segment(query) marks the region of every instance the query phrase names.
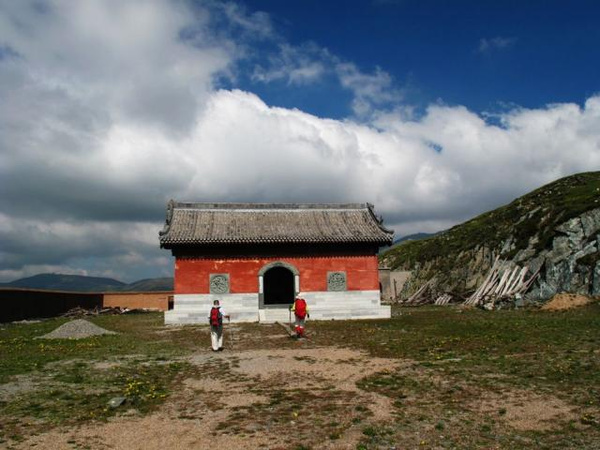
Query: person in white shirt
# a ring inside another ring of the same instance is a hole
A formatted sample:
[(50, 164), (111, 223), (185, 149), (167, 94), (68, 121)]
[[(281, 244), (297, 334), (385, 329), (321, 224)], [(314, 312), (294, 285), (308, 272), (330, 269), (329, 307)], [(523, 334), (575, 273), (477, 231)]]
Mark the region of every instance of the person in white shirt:
[(229, 321), (230, 317), (221, 306), (219, 300), (214, 300), (213, 305), (209, 312), (208, 317), (209, 324), (211, 328), (210, 332), (211, 334), (211, 345), (213, 351), (223, 351), (223, 318), (227, 318)]

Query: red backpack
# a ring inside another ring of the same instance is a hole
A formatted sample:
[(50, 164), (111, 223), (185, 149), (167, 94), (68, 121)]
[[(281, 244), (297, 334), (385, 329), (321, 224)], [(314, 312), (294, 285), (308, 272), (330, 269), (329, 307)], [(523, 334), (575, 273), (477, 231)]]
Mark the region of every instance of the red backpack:
[(222, 315), (219, 307), (212, 307), (210, 315), (210, 325), (215, 327), (223, 325), (222, 324)]
[(298, 318), (303, 319), (306, 317), (307, 309), (306, 301), (302, 298), (298, 298), (295, 303), (295, 314)]

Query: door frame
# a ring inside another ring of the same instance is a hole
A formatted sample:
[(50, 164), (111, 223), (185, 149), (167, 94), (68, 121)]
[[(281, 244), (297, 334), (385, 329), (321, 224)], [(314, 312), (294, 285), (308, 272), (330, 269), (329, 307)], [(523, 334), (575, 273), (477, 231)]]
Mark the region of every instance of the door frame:
[(276, 267), (282, 267), (291, 271), (294, 277), (294, 297), (300, 292), (300, 271), (293, 265), (284, 261), (275, 261), (265, 265), (259, 270), (258, 275), (259, 303), (259, 309), (280, 308), (287, 308), (288, 304), (274, 305), (264, 305), (264, 274), (269, 270)]

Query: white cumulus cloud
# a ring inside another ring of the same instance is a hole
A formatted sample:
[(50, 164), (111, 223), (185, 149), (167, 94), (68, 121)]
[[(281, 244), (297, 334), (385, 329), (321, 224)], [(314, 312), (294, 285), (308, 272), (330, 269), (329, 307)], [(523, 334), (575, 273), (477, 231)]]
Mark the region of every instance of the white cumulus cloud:
[[(245, 56), (247, 42), (237, 42), (232, 35), (214, 30), (214, 16), (265, 40), (274, 35), (267, 15), (249, 13), (239, 8), (160, 0), (137, 2), (98, 1), (74, 2), (57, 0), (45, 2), (0, 2), (0, 110), (0, 278), (6, 280), (45, 270), (115, 276), (124, 281), (171, 272), (169, 253), (157, 247), (167, 200), (208, 201), (373, 202), (388, 224), (401, 233), (439, 230), (496, 206), (560, 176), (600, 168), (600, 97), (592, 96), (583, 104), (553, 104), (537, 109), (514, 108), (496, 117), (498, 125), (489, 124), (485, 117), (462, 106), (432, 105), (420, 116), (411, 113), (390, 76), (380, 69), (369, 75), (352, 63), (329, 57), (291, 64), (282, 74), (300, 84), (318, 76), (320, 69), (336, 72), (341, 85), (353, 92), (362, 121), (320, 118), (296, 109), (274, 108), (249, 91), (217, 89), (217, 79), (235, 72), (237, 63)], [(379, 110), (380, 105), (396, 104), (396, 109)], [(273, 61), (285, 54), (278, 50)]]

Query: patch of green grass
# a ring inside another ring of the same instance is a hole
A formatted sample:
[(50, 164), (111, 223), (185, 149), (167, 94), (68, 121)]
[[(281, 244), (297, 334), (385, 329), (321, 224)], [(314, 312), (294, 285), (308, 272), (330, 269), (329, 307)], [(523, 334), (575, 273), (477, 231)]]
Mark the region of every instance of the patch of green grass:
[(362, 430), (363, 435), (370, 437), (375, 437), (377, 434), (377, 430), (372, 426), (367, 426)]
[[(499, 383), (496, 379), (481, 378), (482, 374), (492, 373), (504, 377), (505, 381), (514, 385), (535, 386), (563, 391), (570, 386), (582, 395), (579, 402), (597, 401), (600, 383), (600, 356), (597, 351), (600, 346), (600, 304), (595, 303), (587, 307), (560, 312), (528, 311), (504, 311), (488, 312), (455, 308), (402, 308), (402, 315), (391, 320), (353, 323), (343, 322), (315, 322), (310, 325), (316, 328), (320, 339), (367, 351), (374, 356), (417, 360), (421, 366), (429, 368), (435, 367), (437, 372), (446, 376), (460, 374), (460, 379), (477, 379), (479, 383), (490, 384)], [(381, 389), (402, 391), (402, 383), (391, 374), (370, 382), (379, 384)]]
[[(30, 324), (6, 324), (0, 331), (0, 383), (6, 383), (12, 376), (42, 369), (47, 363), (73, 359), (90, 360), (98, 360), (132, 354), (144, 354), (165, 359), (184, 354), (191, 342), (198, 342), (199, 338), (190, 336), (191, 332), (186, 333), (185, 339), (167, 339), (163, 336), (158, 335), (153, 331), (162, 325), (164, 320), (162, 313), (149, 313), (113, 316), (102, 316), (86, 319), (102, 327), (120, 334), (96, 336), (83, 339), (36, 339), (64, 324), (68, 319), (58, 318)], [(185, 346), (180, 343), (187, 342)]]
[(423, 391), (428, 390), (433, 388), (432, 383), (427, 380), (411, 378), (399, 372), (380, 372), (362, 379), (356, 385), (363, 390), (375, 392), (397, 399), (401, 399), (406, 398), (408, 394), (415, 395)]
[[(237, 434), (239, 429), (244, 429), (253, 424), (259, 424), (259, 429), (267, 428), (277, 434), (286, 434), (290, 428), (304, 430), (310, 438), (309, 442), (319, 442), (325, 439), (336, 440), (340, 438), (346, 429), (356, 423), (353, 419), (359, 417), (367, 417), (371, 411), (355, 411), (355, 396), (349, 391), (322, 389), (313, 389), (309, 391), (302, 389), (293, 389), (283, 386), (266, 389), (262, 388), (255, 391), (268, 397), (269, 401), (238, 407), (218, 427), (219, 432), (226, 434)], [(330, 418), (337, 418), (333, 422)]]
[[(128, 408), (134, 408), (143, 414), (153, 410), (165, 400), (175, 379), (182, 377), (189, 369), (188, 363), (169, 362), (183, 354), (182, 349), (153, 331), (162, 326), (163, 314), (147, 314), (96, 317), (90, 320), (100, 326), (120, 333), (115, 335), (95, 336), (83, 339), (63, 339), (47, 340), (38, 338), (65, 323), (66, 319), (52, 319), (30, 324), (7, 324), (0, 331), (0, 382), (4, 384), (10, 382), (16, 383), (13, 394), (0, 403), (0, 439), (17, 436), (50, 426), (75, 424), (95, 420), (103, 420)], [(121, 395), (127, 398), (124, 407), (113, 409), (108, 407), (108, 400)], [(33, 385), (22, 389), (16, 376), (27, 376)], [(109, 363), (106, 369), (96, 365), (101, 362)]]
[(394, 441), (394, 431), (390, 426), (380, 425), (370, 425), (363, 428), (362, 433), (362, 437), (356, 449), (386, 448), (389, 448)]
[[(53, 376), (45, 378), (40, 376), (39, 380), (46, 382), (40, 388), (22, 393), (0, 405), (0, 425), (5, 425), (12, 420), (13, 426), (9, 427), (15, 435), (25, 430), (19, 425), (19, 419), (34, 418), (41, 427), (65, 425), (73, 425), (93, 420), (104, 420), (127, 409), (132, 408), (143, 414), (155, 410), (166, 398), (175, 379), (180, 379), (189, 369), (188, 364), (175, 362), (167, 364), (133, 363), (103, 371), (96, 370), (81, 362), (53, 367)], [(113, 409), (108, 406), (109, 399), (121, 396), (126, 398), (125, 403), (122, 407)], [(74, 367), (78, 368), (75, 377), (71, 371)]]

